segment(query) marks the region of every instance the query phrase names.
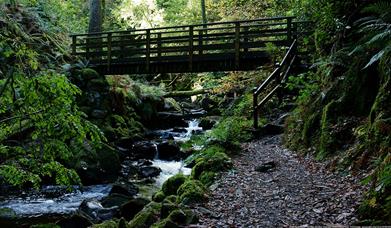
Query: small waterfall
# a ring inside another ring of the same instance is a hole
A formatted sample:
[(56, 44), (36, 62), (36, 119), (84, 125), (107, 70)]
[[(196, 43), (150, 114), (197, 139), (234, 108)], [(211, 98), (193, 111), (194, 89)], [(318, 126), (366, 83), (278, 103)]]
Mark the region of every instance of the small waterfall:
[(155, 149), (155, 155), (154, 160), (157, 160), (159, 157), (159, 151), (158, 147), (156, 143), (153, 143), (153, 145)]

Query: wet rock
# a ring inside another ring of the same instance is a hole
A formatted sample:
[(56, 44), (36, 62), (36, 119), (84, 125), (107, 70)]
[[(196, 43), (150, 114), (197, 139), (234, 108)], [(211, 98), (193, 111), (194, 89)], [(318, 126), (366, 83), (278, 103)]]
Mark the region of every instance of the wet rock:
[(56, 223), (58, 225), (62, 228), (85, 228), (89, 227), (93, 225), (93, 222), (87, 216), (79, 214), (75, 214), (75, 215), (70, 216), (72, 217), (65, 218)]
[(80, 157), (73, 166), (76, 170), (80, 177), (84, 185), (91, 185), (112, 182), (114, 182), (118, 175), (121, 168), (121, 163), (118, 152), (113, 148), (103, 143), (102, 148), (98, 149), (95, 155), (92, 152), (83, 154)]
[(0, 208), (0, 220), (11, 220), (16, 218), (17, 217), (16, 213), (13, 209), (9, 208)]
[(88, 216), (94, 223), (99, 222), (113, 218), (115, 214), (117, 214), (118, 209), (115, 207), (104, 208), (99, 201), (98, 201), (94, 199), (90, 199), (88, 200), (84, 200), (81, 204), (79, 208), (79, 211)]
[(143, 141), (141, 142), (137, 142), (134, 144), (133, 145), (131, 151), (131, 156), (136, 159), (151, 159), (151, 160), (155, 157), (156, 153), (156, 146), (155, 144), (150, 142)]
[(110, 192), (110, 196), (112, 194), (119, 194), (131, 197), (135, 196), (138, 192), (138, 187), (131, 183), (127, 182), (119, 182), (114, 184)]
[(188, 130), (184, 128), (180, 128), (176, 127), (178, 128), (173, 128), (172, 132), (179, 133), (186, 133), (187, 131)]
[(205, 117), (200, 119), (200, 121), (199, 126), (203, 128), (203, 130), (209, 130), (213, 128), (217, 123), (218, 121), (218, 117), (215, 117), (211, 116), (209, 117)]
[(122, 217), (129, 221), (129, 220), (133, 219), (135, 215), (141, 211), (150, 201), (148, 199), (142, 198), (136, 198), (138, 199), (133, 199), (124, 204), (120, 209), (120, 217)]
[(132, 197), (114, 193), (115, 194), (111, 194), (103, 199), (101, 201), (102, 206), (103, 206), (106, 208), (117, 206), (121, 206), (123, 205), (132, 199)]
[(148, 166), (146, 167), (141, 167), (140, 170), (140, 175), (144, 178), (152, 178), (158, 176), (162, 170), (161, 169), (157, 167), (152, 167)]
[(160, 159), (169, 161), (174, 160), (179, 160), (181, 156), (180, 149), (180, 148), (176, 143), (168, 141), (164, 142), (163, 142), (157, 145), (158, 153), (158, 158)]

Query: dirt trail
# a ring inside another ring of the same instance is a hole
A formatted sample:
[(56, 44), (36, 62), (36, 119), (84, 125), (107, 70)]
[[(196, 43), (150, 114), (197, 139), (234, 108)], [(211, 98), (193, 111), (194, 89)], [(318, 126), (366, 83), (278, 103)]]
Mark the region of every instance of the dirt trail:
[[(244, 152), (233, 159), (234, 170), (223, 174), (215, 184), (211, 186), (210, 201), (203, 206), (197, 209), (200, 214), (200, 222), (196, 227), (270, 227), (318, 225), (329, 226), (350, 225), (357, 220), (356, 215), (357, 207), (363, 194), (364, 188), (359, 182), (357, 177), (339, 175), (327, 171), (324, 165), (316, 162), (310, 158), (303, 158), (297, 155), (281, 146), (281, 136), (274, 136), (243, 144)], [(271, 161), (275, 163), (275, 167), (265, 172), (257, 171), (256, 167)]]

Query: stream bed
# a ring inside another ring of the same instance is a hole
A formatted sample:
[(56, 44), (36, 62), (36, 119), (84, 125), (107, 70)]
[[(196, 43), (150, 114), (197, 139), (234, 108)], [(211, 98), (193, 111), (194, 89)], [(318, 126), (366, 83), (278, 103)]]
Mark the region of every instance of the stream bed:
[[(57, 215), (68, 215), (78, 210), (83, 201), (97, 202), (95, 207), (102, 207), (98, 201), (109, 195), (112, 189), (112, 184), (105, 184), (103, 185), (97, 185), (80, 187), (76, 186), (71, 188), (73, 189), (69, 194), (64, 191), (59, 194), (25, 194), (22, 196), (15, 196), (3, 197), (0, 202), (0, 209), (4, 208), (8, 208), (13, 210), (18, 218), (29, 217), (33, 217), (56, 214)], [(191, 169), (185, 167), (183, 160), (174, 160), (170, 161), (159, 159), (159, 153), (157, 145), (156, 147), (156, 156), (151, 162), (151, 167), (156, 167), (161, 170), (159, 175), (153, 178), (151, 183), (147, 184), (136, 184), (139, 189), (138, 197), (150, 198), (163, 184), (167, 179), (176, 174), (181, 173), (185, 175), (190, 175)], [(151, 132), (156, 139), (151, 140), (152, 144), (156, 141), (169, 138), (177, 142), (183, 142), (188, 141), (193, 133), (199, 133), (203, 130), (198, 125), (198, 120), (190, 120), (187, 127), (179, 131), (174, 129), (156, 130)], [(42, 189), (42, 192), (56, 192), (57, 186), (47, 186)]]

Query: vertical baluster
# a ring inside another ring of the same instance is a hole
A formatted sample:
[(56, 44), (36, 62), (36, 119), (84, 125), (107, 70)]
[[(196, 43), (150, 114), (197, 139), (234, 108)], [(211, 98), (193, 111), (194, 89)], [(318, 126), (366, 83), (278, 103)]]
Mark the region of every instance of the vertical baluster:
[(240, 22), (235, 22), (235, 54), (235, 69), (237, 69), (238, 70), (240, 66)]
[(189, 70), (192, 71), (193, 69), (193, 42), (194, 32), (194, 28), (193, 26), (189, 26)]
[[(249, 28), (248, 26), (244, 26), (244, 45), (248, 45), (249, 41), (248, 34)], [(244, 47), (244, 54), (247, 54), (248, 50), (247, 46), (245, 49)]]
[(110, 73), (110, 69), (112, 56), (112, 34), (110, 31), (107, 35), (107, 50), (108, 48), (107, 53), (107, 69), (108, 73)]
[(146, 29), (146, 72), (150, 73), (150, 38), (151, 34), (150, 34), (151, 32), (149, 28), (147, 31)]
[(162, 53), (161, 48), (162, 48), (162, 44), (161, 37), (162, 39), (162, 34), (159, 32), (157, 35), (157, 49), (158, 49), (157, 51), (158, 59), (161, 60)]
[(201, 55), (203, 54), (203, 31), (200, 27), (198, 41), (199, 49), (198, 54)]
[(289, 17), (287, 19), (287, 38), (288, 44), (286, 45), (290, 45), (292, 42), (292, 19), (293, 18)]

